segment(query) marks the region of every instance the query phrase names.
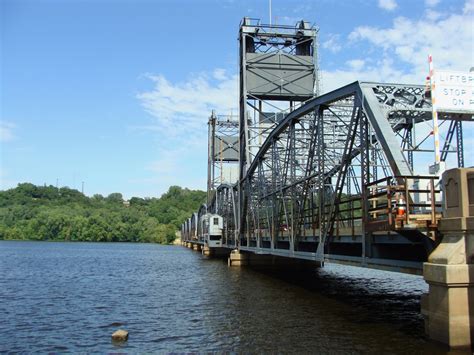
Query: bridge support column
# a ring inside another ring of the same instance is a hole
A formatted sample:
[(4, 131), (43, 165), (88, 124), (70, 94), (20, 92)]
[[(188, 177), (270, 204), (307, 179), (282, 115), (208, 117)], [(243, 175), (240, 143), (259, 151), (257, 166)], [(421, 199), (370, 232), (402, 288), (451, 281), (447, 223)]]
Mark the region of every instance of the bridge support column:
[(202, 255), (206, 256), (207, 257), (211, 257), (213, 254), (213, 249), (206, 245), (205, 244), (202, 248)]
[(187, 248), (191, 248), (192, 249), (193, 248), (193, 244), (191, 242), (187, 242), (186, 245)]
[(452, 169), (445, 172), (442, 179), (445, 194), (443, 210), (443, 217), (440, 221), (439, 230), (443, 236), (442, 242), (429, 257), (428, 262), (424, 264), (424, 277), (429, 286), (429, 293), (422, 298), (422, 312), (425, 318), (425, 329), (431, 339), (442, 342), (453, 348), (468, 348), (474, 345), (474, 169)]
[(244, 252), (237, 250), (233, 250), (230, 254), (228, 260), (228, 266), (247, 266), (265, 270), (280, 271), (297, 271), (312, 270), (321, 266), (321, 263), (315, 261), (292, 258), (266, 254), (255, 254), (251, 252)]
[(233, 266), (237, 266), (238, 267), (248, 265), (248, 254), (240, 252), (240, 251), (236, 249), (237, 250), (232, 250), (228, 258), (228, 265), (229, 267)]
[(223, 247), (211, 247), (211, 248), (206, 245), (202, 246), (202, 252), (203, 256), (215, 258), (221, 258), (221, 259), (230, 257), (229, 256), (231, 251), (231, 249)]
[(193, 250), (196, 251), (201, 251), (201, 245), (196, 243), (196, 244), (193, 245)]

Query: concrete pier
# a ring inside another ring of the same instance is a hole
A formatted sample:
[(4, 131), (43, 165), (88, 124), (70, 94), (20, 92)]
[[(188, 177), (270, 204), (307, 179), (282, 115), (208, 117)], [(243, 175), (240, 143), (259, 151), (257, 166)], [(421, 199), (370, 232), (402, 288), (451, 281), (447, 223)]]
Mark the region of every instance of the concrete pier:
[(230, 254), (228, 258), (228, 265), (229, 267), (236, 266), (238, 267), (248, 265), (248, 263), (249, 255), (245, 253), (240, 252), (239, 250), (235, 249)]
[(249, 252), (243, 252), (236, 249), (231, 252), (228, 259), (228, 267), (238, 267), (247, 266), (262, 269), (280, 271), (303, 271), (312, 270), (322, 266), (320, 262), (319, 262), (294, 258), (289, 258), (266, 254), (256, 254)]
[(209, 246), (203, 244), (202, 249), (202, 255), (206, 257), (215, 258), (225, 259), (228, 258), (230, 253), (231, 253), (231, 249), (230, 248), (220, 247), (214, 247), (210, 248)]
[(425, 329), (431, 339), (447, 344), (452, 348), (470, 348), (474, 343), (474, 168), (464, 169), (459, 168), (446, 171), (443, 175), (442, 181), (443, 189), (445, 194), (443, 210), (443, 217), (440, 222), (439, 229), (443, 236), (442, 242), (429, 257), (428, 262), (424, 264), (424, 277), (429, 286), (429, 293), (422, 298), (422, 312), (425, 318)]
[(202, 248), (202, 255), (207, 256), (205, 257), (209, 257), (213, 256), (213, 252), (212, 248), (210, 248), (206, 245), (205, 244)]

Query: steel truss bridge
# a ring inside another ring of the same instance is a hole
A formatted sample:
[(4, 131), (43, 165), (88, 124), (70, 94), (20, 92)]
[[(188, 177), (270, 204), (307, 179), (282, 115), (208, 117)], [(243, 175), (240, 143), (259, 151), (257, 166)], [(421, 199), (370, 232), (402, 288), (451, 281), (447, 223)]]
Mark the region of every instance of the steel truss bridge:
[[(273, 39), (280, 56), (298, 56), (298, 49), (292, 52), (291, 45), (300, 46), (305, 40), (299, 31), (291, 43), (291, 35), (256, 31), (244, 23), (241, 27), (241, 91), (239, 180), (235, 183), (209, 184), (208, 201), (182, 225), (182, 241), (203, 244), (200, 218), (207, 213), (219, 214), (224, 218), (223, 249), (323, 262), (327, 261), (421, 274), (423, 263), (439, 241), (437, 224), (441, 214), (441, 194), (437, 173), (418, 175), (420, 165), (426, 166), (433, 155), (432, 126), (432, 108), (430, 95), (425, 86), (366, 82), (356, 82), (308, 100), (305, 94), (286, 91), (279, 98), (272, 86), (267, 93), (252, 94), (246, 87), (246, 71), (254, 70), (256, 62), (268, 59), (268, 48), (257, 57), (258, 49)], [(439, 113), (440, 126), (444, 131), (441, 153), (442, 164), (452, 155), (451, 164), (464, 167), (463, 124), (473, 121), (472, 115), (453, 113)], [(260, 117), (267, 117), (261, 102), (265, 99), (290, 101), (289, 109), (265, 123)], [(316, 53), (313, 41), (298, 60)], [(260, 116), (252, 125), (247, 112), (249, 106)], [(293, 104), (299, 94), (303, 98), (300, 105)], [(266, 86), (271, 79), (271, 73), (264, 78)], [(292, 86), (301, 91), (301, 86), (298, 82)], [(316, 80), (317, 72), (307, 74)], [(252, 63), (245, 62), (246, 52)], [(308, 39), (314, 38), (314, 34), (308, 33)], [(302, 72), (308, 73), (306, 63)], [(248, 51), (249, 35), (252, 42)], [(300, 28), (307, 29), (302, 21)]]
[[(326, 94), (314, 98), (288, 114), (269, 134), (255, 156), (240, 184), (221, 184), (213, 193), (209, 204), (203, 206), (183, 226), (183, 239), (199, 241), (199, 218), (207, 212), (217, 213), (224, 217), (223, 245), (227, 248), (235, 248), (256, 253), (320, 261), (330, 261), (419, 273), (437, 241), (437, 224), (441, 210), (441, 198), (436, 175), (421, 176), (413, 174), (415, 155), (426, 151), (414, 145), (413, 131), (416, 125), (422, 125), (431, 120), (431, 103), (423, 86), (356, 82)], [(449, 126), (442, 153), (443, 160), (451, 150), (456, 154), (458, 165), (463, 165), (462, 121), (472, 121), (472, 116), (445, 113), (440, 115), (441, 123)], [(401, 199), (405, 201), (406, 213), (398, 216), (394, 205)]]

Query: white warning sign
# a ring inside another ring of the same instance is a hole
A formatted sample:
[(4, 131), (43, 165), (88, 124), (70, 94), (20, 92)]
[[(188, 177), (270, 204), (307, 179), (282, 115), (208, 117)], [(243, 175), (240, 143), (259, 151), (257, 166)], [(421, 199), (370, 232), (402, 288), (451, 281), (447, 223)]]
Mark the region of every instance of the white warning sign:
[(439, 111), (457, 112), (464, 113), (474, 113), (474, 72), (459, 72), (438, 70), (434, 70), (434, 76), (433, 74), (434, 84), (433, 93), (432, 93), (436, 100), (436, 110)]

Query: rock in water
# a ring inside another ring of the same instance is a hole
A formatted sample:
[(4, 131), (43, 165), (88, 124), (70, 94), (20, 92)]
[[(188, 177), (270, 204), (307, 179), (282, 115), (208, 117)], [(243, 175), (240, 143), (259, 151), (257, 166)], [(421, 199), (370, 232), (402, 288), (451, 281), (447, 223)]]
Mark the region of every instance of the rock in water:
[(128, 339), (128, 331), (120, 329), (116, 331), (112, 334), (112, 340), (117, 341), (127, 341)]

